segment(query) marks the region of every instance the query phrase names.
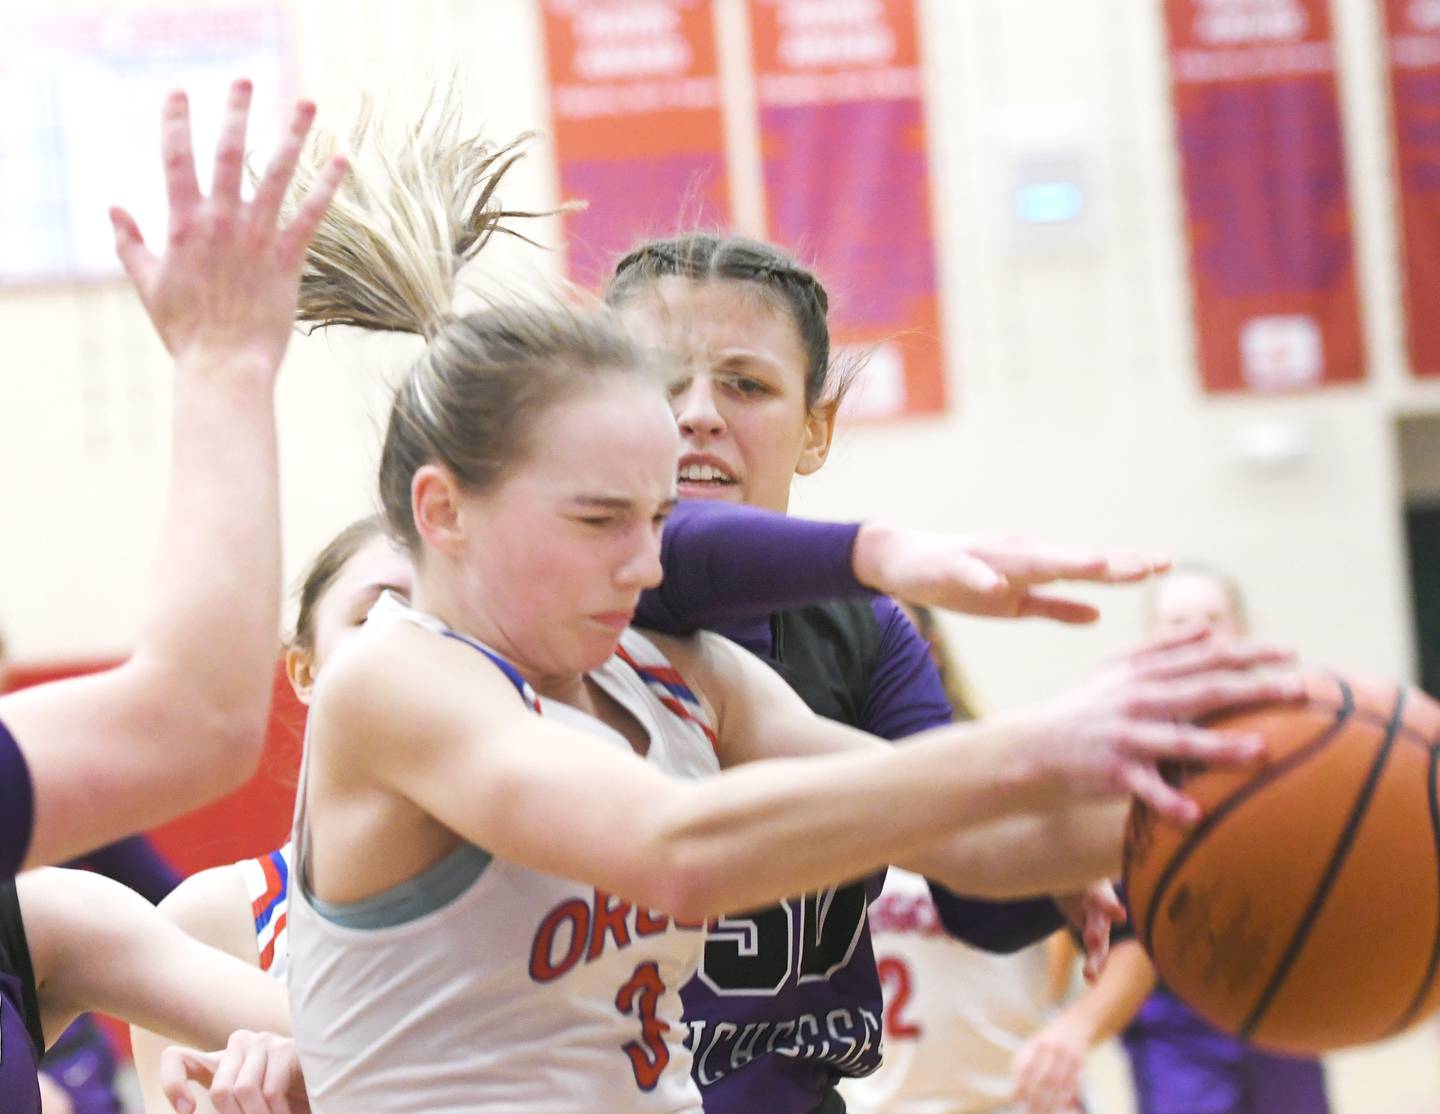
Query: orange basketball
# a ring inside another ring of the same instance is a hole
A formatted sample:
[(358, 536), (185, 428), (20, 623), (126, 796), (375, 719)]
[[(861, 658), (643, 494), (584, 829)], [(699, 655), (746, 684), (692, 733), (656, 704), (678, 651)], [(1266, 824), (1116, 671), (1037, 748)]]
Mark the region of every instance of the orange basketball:
[(1172, 779), (1205, 808), (1204, 818), (1188, 832), (1166, 823), (1138, 802), (1132, 809), (1126, 834), (1124, 875), (1135, 931), (1167, 986), (1203, 1016), (1222, 1028), (1282, 1052), (1312, 1053), (1383, 1038), (1398, 1032), (1440, 1007), (1440, 785), (1440, 706), (1417, 690), (1338, 677), (1311, 677), (1304, 705), (1262, 708), (1219, 717), (1213, 726), (1260, 732), (1269, 754), (1260, 768), (1226, 771), (1185, 768)]

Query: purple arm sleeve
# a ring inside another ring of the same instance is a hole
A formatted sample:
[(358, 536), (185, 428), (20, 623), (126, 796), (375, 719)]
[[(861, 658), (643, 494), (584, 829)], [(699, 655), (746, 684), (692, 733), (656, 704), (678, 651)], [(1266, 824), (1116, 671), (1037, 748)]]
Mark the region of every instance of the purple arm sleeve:
[(859, 523), (839, 524), (808, 521), (753, 507), (699, 500), (680, 502), (664, 528), (661, 555), (664, 577), (661, 586), (642, 594), (634, 624), (672, 634), (683, 634), (767, 615), (778, 610), (818, 603), (829, 599), (868, 594), (855, 579), (851, 559)]
[(0, 722), (0, 882), (9, 881), (18, 873), (28, 852), (33, 829), (34, 812), (32, 780), (24, 757), (10, 732)]
[[(881, 636), (881, 645), (868, 691), (862, 726), (870, 733), (893, 740), (951, 722), (951, 709), (927, 645), (894, 601), (878, 596), (872, 603)], [(1056, 904), (1045, 898), (998, 902), (964, 897), (931, 880), (929, 885), (942, 923), (950, 935), (985, 951), (1009, 953), (1042, 940), (1066, 923)]]
[(153, 904), (157, 904), (179, 884), (181, 876), (144, 836), (132, 836), (91, 852), (67, 865), (87, 869), (106, 876), (134, 890)]

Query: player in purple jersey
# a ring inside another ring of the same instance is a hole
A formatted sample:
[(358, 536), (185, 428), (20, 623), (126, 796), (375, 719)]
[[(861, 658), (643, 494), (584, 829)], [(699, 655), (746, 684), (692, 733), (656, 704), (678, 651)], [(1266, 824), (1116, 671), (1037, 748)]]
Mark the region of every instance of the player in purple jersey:
[(133, 655), (113, 670), (0, 696), (0, 880), (26, 867), (64, 860), (187, 810), (240, 784), (258, 762), (272, 680), (281, 587), (273, 383), (291, 331), (299, 272), (309, 239), (346, 167), (342, 159), (331, 162), (288, 225), (277, 218), (315, 106), (304, 102), (295, 110), (286, 139), (249, 203), (240, 194), (250, 83), (234, 83), (223, 119), (211, 194), (203, 196), (196, 178), (186, 97), (176, 92), (166, 100), (163, 122), (164, 165), (171, 223), (162, 255), (151, 254), (130, 215), (112, 209), (118, 255), (175, 364), (171, 487), (156, 576)]
[(83, 1011), (100, 1010), (191, 1042), (224, 1043), (246, 1023), (288, 1031), (284, 992), (263, 974), (185, 936), (139, 896), (120, 884), (91, 872), (49, 868), (23, 873), (18, 879), (0, 884), (0, 1110), (30, 1114), (39, 1110), (38, 1062), (41, 1051)]
[[(41, 1063), (40, 1085), (46, 1114), (120, 1114), (122, 1104), (115, 1085), (118, 1063), (111, 1043), (89, 1014), (80, 1017), (56, 1039)], [(154, 904), (159, 902), (179, 883), (180, 877), (144, 836), (131, 836), (90, 853), (65, 865), (95, 871), (127, 886)], [(0, 634), (0, 692), (9, 691), (10, 672), (5, 640)]]
[[(736, 237), (693, 235), (644, 244), (619, 262), (606, 294), (658, 342), (677, 351), (687, 371), (673, 403), (684, 444), (677, 477), (681, 496), (787, 510), (793, 478), (818, 471), (828, 455), (843, 381), (837, 384), (830, 359), (826, 292), (814, 275), (771, 245)], [(711, 935), (700, 974), (686, 989), (685, 1004), (696, 1074), (709, 1112), (764, 1109), (785, 1114), (844, 1109), (834, 1084), (841, 1075), (864, 1075), (878, 1066), (881, 991), (865, 920), (866, 901), (877, 896), (884, 874), (725, 921)], [(736, 615), (710, 614), (699, 618), (768, 661), (819, 714), (892, 740), (950, 721), (950, 710), (928, 647), (890, 599), (878, 595), (868, 602), (775, 612), (740, 621)], [(908, 599), (974, 613), (1089, 621), (1095, 609), (1037, 586), (1063, 577), (1108, 582), (1139, 580), (1159, 566), (1142, 558), (1071, 553), (1019, 543), (975, 545), (986, 558), (964, 600), (926, 576), (927, 561), (895, 557), (884, 524), (866, 524), (853, 537), (855, 568)], [(969, 900), (936, 887), (936, 899), (949, 932), (973, 944), (1006, 951), (1036, 941), (1063, 923), (1052, 901), (996, 904)], [(641, 617), (667, 629), (684, 629), (686, 615)], [(684, 611), (684, 591), (662, 582), (660, 593)], [(684, 584), (717, 571), (713, 565), (684, 576)], [(795, 576), (809, 574), (807, 562), (793, 558)]]

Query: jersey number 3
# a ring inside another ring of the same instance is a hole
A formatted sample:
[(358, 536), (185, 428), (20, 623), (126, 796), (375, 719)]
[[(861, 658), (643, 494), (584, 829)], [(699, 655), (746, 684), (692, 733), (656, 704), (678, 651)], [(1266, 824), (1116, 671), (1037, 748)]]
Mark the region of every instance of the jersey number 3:
[(615, 1000), (617, 1009), (625, 1016), (638, 1016), (641, 1024), (640, 1039), (630, 1041), (622, 1046), (631, 1063), (637, 1085), (643, 1091), (653, 1091), (669, 1062), (670, 1054), (666, 1041), (669, 1025), (657, 1017), (658, 1002), (666, 989), (655, 961), (647, 961), (637, 966), (629, 979), (620, 987)]

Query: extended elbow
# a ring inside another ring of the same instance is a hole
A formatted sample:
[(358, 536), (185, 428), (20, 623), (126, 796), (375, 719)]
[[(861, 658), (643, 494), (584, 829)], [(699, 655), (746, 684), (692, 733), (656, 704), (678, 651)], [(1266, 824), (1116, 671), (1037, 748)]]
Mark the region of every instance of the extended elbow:
[(185, 677), (134, 658), (125, 668), (132, 670), (134, 689), (142, 704), (149, 707), (150, 739), (171, 754), (178, 788), (198, 803), (235, 790), (253, 775), (261, 760), (269, 714), (269, 690), (234, 688), (219, 690), (214, 686), (187, 684)]

